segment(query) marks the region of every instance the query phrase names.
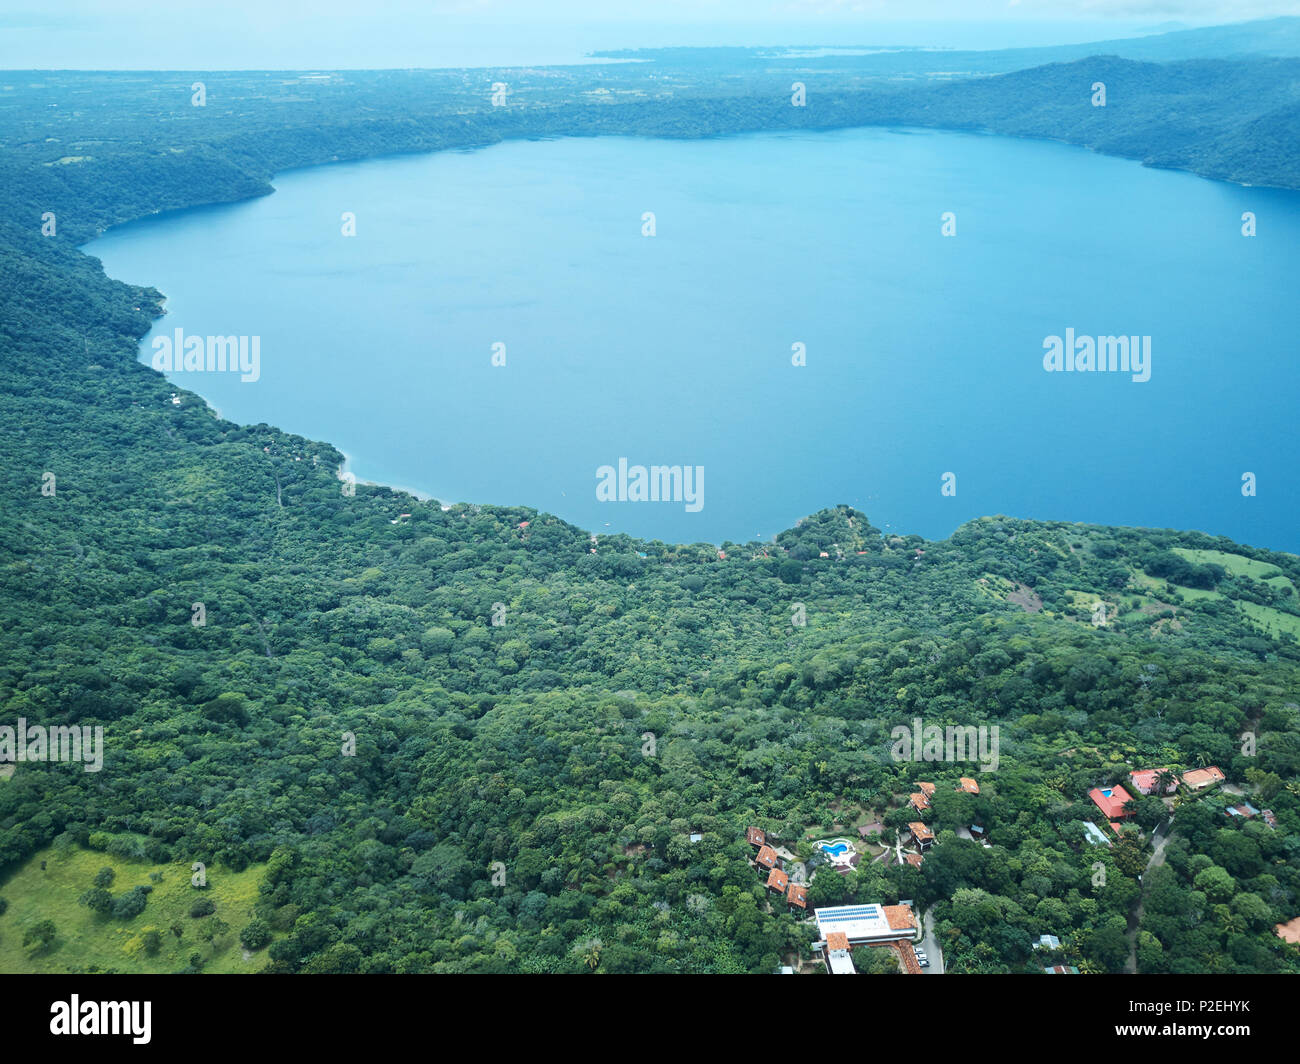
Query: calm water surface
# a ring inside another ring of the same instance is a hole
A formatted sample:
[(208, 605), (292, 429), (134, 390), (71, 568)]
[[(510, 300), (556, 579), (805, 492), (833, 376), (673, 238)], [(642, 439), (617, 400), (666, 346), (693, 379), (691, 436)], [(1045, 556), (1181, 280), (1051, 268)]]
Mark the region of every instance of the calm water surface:
[[(192, 211), (125, 226), (91, 244), (110, 276), (161, 289), (169, 311), (141, 346), (147, 362), (155, 334), (260, 336), (261, 379), (181, 373), (172, 378), (240, 423), (264, 422), (339, 446), (360, 478), (419, 489), (443, 500), (535, 505), (589, 528), (685, 542), (767, 537), (820, 507), (847, 501), (890, 530), (944, 537), (963, 521), (985, 514), (1205, 530), (1268, 548), (1300, 550), (1295, 489), (1300, 195), (1220, 184), (1056, 144), (962, 134), (877, 129), (687, 141), (610, 138), (508, 143), (480, 151), (382, 159), (281, 174), (274, 195), (250, 203)], [(1045, 373), (1043, 340), (1071, 328), (1079, 335), (1151, 336), (1151, 380), (1118, 373)], [(619, 461), (704, 467), (704, 504), (598, 502), (596, 469)], [(1258, 236), (1241, 236), (1242, 212), (1256, 212)], [(1241, 496), (1245, 471), (1257, 474), (1258, 497)], [(356, 237), (341, 236), (342, 212), (356, 214)], [(941, 236), (941, 216), (956, 213), (956, 236)], [(656, 236), (641, 235), (646, 211), (655, 212)], [(806, 366), (791, 365), (793, 344), (805, 345)], [(505, 344), (505, 367), (492, 366), (493, 344)], [(940, 493), (947, 472), (956, 474), (956, 495)]]

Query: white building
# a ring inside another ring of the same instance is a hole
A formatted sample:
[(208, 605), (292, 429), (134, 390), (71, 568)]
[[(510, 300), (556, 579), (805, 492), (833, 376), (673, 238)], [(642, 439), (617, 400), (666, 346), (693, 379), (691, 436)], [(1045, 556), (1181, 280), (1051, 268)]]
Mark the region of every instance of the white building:
[(826, 940), (831, 933), (842, 932), (851, 944), (883, 942), (913, 939), (916, 929), (916, 920), (910, 906), (868, 904), (825, 907), (815, 910), (815, 916), (820, 938)]

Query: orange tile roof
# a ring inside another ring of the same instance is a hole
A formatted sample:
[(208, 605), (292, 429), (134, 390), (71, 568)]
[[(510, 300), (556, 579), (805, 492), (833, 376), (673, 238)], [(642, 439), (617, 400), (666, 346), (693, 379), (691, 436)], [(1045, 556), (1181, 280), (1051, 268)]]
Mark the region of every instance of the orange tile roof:
[(807, 908), (807, 886), (802, 884), (790, 883), (787, 895), (790, 903), (801, 908)]
[(959, 789), (969, 793), (978, 795), (981, 792), (977, 781), (972, 778), (963, 777), (959, 779)]
[(893, 942), (888, 945), (899, 954), (905, 974), (923, 974), (921, 967), (911, 944), (906, 942)]
[(756, 860), (759, 864), (770, 869), (778, 867), (778, 856), (773, 848), (767, 845), (763, 845), (759, 850)]
[(761, 846), (765, 845), (765, 833), (760, 829), (756, 827), (749, 827), (747, 833), (748, 842), (752, 845)]
[(1189, 786), (1195, 788), (1201, 788), (1216, 782), (1222, 781), (1226, 778), (1222, 771), (1215, 765), (1204, 769), (1196, 769), (1184, 773), (1182, 779)]
[(904, 855), (904, 860), (914, 867), (919, 868), (924, 860), (923, 855), (919, 854), (913, 854), (909, 853)]
[(1092, 788), (1087, 795), (1108, 819), (1121, 819), (1131, 814), (1125, 811), (1124, 807), (1132, 798), (1120, 784), (1106, 789), (1110, 794), (1105, 793), (1101, 788)]
[(917, 781), (916, 785), (921, 791), (927, 795), (934, 795), (936, 788), (934, 783)]
[(912, 910), (909, 906), (901, 905), (883, 905), (882, 909), (891, 929), (895, 930), (914, 929), (916, 925)]
[(909, 799), (910, 803), (918, 812), (922, 811), (930, 806), (929, 798), (922, 792), (918, 792), (911, 795)]
[(851, 948), (846, 932), (832, 931), (827, 934), (826, 942), (828, 950), (848, 950)]
[(789, 883), (789, 878), (788, 874), (778, 868), (774, 868), (770, 871), (767, 883), (767, 887), (778, 891), (784, 893)]
[[(1138, 790), (1145, 794), (1149, 794), (1156, 788), (1157, 778), (1163, 770), (1159, 769), (1147, 769), (1131, 772), (1130, 778)], [(1165, 793), (1169, 794), (1174, 792), (1179, 784), (1175, 777), (1168, 784)]]
[(934, 838), (933, 834), (927, 826), (922, 822), (917, 821), (908, 823), (909, 829), (917, 839)]

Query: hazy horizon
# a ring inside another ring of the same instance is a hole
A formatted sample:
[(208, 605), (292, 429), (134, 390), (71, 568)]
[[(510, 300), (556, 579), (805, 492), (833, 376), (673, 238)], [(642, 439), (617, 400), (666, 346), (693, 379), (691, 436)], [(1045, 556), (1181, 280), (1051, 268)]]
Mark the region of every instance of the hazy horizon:
[(913, 47), (978, 50), (1087, 43), (1296, 13), (1300, 7), (1290, 3), (1115, 3), (1105, 0), (1068, 4), (1048, 0), (1013, 2), (914, 0), (908, 3), (766, 3), (742, 13), (733, 0), (719, 0), (687, 7), (677, 3), (633, 3), (616, 12), (604, 5), (572, 0), (541, 16), (517, 0), (413, 6), (402, 0), (365, 5), (326, 2), (305, 9), (294, 3), (271, 9), (241, 0), (214, 11), (200, 5), (124, 0), (111, 15), (81, 0), (55, 0), (39, 13), (0, 4), (0, 70), (335, 70), (539, 66), (583, 63), (590, 52), (631, 48), (746, 46)]

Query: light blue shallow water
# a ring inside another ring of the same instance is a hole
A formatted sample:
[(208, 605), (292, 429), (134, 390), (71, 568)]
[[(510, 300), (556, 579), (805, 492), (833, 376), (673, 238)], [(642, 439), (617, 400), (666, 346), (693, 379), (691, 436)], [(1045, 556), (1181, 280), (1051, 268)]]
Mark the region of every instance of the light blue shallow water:
[[(170, 309), (141, 347), (147, 361), (155, 334), (260, 336), (261, 379), (183, 373), (173, 378), (240, 423), (266, 422), (340, 446), (360, 478), (417, 488), (443, 499), (535, 505), (598, 532), (619, 531), (677, 541), (765, 538), (820, 507), (847, 501), (890, 530), (944, 537), (963, 521), (987, 514), (1205, 530), (1264, 547), (1300, 550), (1295, 490), (1300, 194), (1225, 185), (1050, 143), (950, 133), (872, 130), (684, 141), (609, 138), (507, 143), (480, 151), (382, 159), (282, 174), (266, 199), (153, 219), (114, 230), (88, 247), (112, 276), (161, 289)], [(703, 508), (689, 513), (684, 502), (598, 502), (596, 469), (619, 460), (704, 467)], [(1048, 373), (1042, 368), (1046, 336), (1151, 336), (1151, 380), (1118, 373)], [(1258, 236), (1241, 236), (1242, 212), (1256, 213)], [(355, 212), (357, 236), (340, 235), (342, 212)], [(1258, 496), (1242, 497), (1242, 473), (1257, 475)], [(943, 212), (956, 212), (956, 237), (941, 236)], [(656, 214), (656, 236), (641, 235), (645, 211)], [(791, 365), (794, 343), (806, 345), (806, 366)], [(490, 364), (495, 343), (505, 344), (506, 366)], [(947, 472), (956, 474), (956, 496), (940, 493)]]

